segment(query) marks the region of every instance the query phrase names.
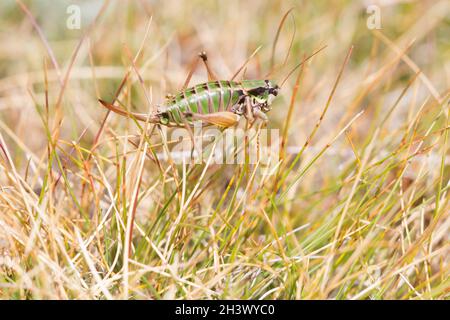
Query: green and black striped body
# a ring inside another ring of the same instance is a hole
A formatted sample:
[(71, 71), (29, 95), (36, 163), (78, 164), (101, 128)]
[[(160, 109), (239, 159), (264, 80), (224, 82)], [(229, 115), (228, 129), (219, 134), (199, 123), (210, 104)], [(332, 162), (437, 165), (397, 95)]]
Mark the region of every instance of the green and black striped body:
[(219, 80), (217, 81), (212, 81), (196, 85), (186, 89), (167, 99), (166, 103), (158, 107), (158, 111), (156, 114), (161, 124), (175, 126), (185, 126), (185, 121), (192, 122), (188, 114), (209, 114), (217, 112), (229, 111), (237, 114), (241, 114), (242, 110), (241, 106), (245, 103), (245, 98), (249, 96), (257, 100), (262, 104), (268, 104), (268, 98), (271, 91), (279, 88), (268, 80), (244, 80), (239, 82), (233, 81)]

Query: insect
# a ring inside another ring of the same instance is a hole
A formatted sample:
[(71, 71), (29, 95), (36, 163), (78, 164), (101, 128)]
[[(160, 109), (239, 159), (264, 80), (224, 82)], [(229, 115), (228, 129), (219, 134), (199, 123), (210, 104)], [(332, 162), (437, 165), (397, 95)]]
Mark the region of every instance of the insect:
[(252, 121), (257, 118), (267, 122), (268, 120), (266, 114), (271, 108), (271, 104), (273, 100), (278, 94), (280, 87), (269, 80), (246, 80), (238, 81), (216, 80), (196, 85), (186, 89), (173, 96), (168, 96), (163, 104), (157, 107), (157, 111), (149, 115), (140, 113), (131, 113), (126, 111), (102, 100), (99, 100), (103, 106), (116, 113), (126, 116), (131, 116), (139, 120), (154, 123), (174, 127), (184, 127), (187, 125), (193, 126), (194, 121), (201, 121), (204, 126), (213, 125), (224, 128), (232, 126), (238, 123), (241, 115)]

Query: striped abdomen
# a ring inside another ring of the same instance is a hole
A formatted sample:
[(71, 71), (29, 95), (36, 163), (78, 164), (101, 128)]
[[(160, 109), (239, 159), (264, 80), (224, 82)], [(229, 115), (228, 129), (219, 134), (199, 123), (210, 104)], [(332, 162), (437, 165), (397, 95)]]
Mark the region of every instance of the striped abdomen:
[(189, 112), (193, 113), (206, 114), (222, 111), (231, 111), (231, 107), (241, 102), (245, 91), (259, 85), (263, 85), (265, 81), (253, 80), (248, 80), (241, 82), (227, 81), (222, 80), (218, 81), (213, 81), (197, 85), (193, 87), (183, 90), (162, 106), (159, 114), (162, 123), (166, 122), (182, 126), (184, 125), (183, 119), (184, 113)]

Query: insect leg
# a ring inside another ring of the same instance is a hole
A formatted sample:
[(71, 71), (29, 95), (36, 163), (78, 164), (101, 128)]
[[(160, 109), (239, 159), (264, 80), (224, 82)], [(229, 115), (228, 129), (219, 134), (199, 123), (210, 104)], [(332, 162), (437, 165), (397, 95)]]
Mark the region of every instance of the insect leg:
[(256, 118), (260, 119), (265, 122), (266, 124), (269, 120), (266, 114), (263, 112), (258, 108), (253, 108), (253, 114)]
[(181, 114), (183, 123), (184, 123), (184, 126), (188, 132), (192, 143), (190, 157), (191, 157), (191, 161), (193, 164), (194, 156), (194, 151), (197, 151), (197, 154), (200, 155), (201, 153), (196, 144), (196, 140), (194, 136), (194, 134), (190, 125), (187, 119), (186, 118), (186, 114)]
[(188, 86), (194, 72), (198, 64), (200, 58), (199, 54), (191, 64), (189, 68), (189, 72), (186, 78), (181, 90), (185, 90)]
[(143, 121), (147, 121), (147, 117), (148, 118), (150, 123), (155, 123), (159, 120), (157, 116), (153, 115), (148, 116), (147, 114), (141, 113), (136, 113), (130, 112), (124, 109), (119, 108), (110, 103), (107, 102), (103, 100), (99, 99), (98, 101), (106, 108), (120, 115), (125, 116), (131, 118), (135, 118), (136, 120)]

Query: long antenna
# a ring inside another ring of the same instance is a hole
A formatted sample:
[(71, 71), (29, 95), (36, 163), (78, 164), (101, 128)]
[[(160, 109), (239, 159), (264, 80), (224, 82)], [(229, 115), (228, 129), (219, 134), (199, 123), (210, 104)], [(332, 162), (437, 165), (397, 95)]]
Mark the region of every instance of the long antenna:
[(294, 72), (296, 70), (307, 61), (324, 49), (328, 46), (326, 45), (319, 49), (309, 56), (303, 59), (303, 61), (296, 65), (289, 73), (280, 84), (280, 89), (288, 79)]

